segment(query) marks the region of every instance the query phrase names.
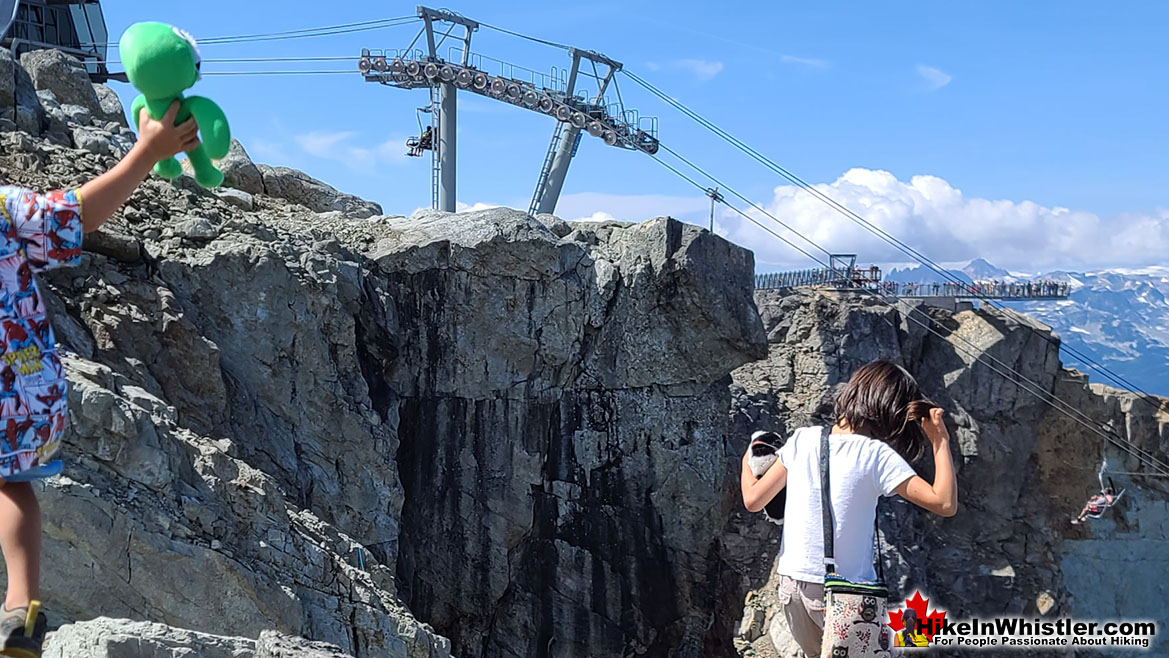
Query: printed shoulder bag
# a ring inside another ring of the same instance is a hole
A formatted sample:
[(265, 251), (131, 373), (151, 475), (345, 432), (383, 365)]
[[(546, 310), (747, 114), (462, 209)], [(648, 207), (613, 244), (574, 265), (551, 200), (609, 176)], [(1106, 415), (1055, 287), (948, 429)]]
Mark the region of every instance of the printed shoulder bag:
[[(825, 563), (825, 610), (821, 658), (886, 658), (890, 657), (891, 633), (885, 622), (887, 615), (888, 591), (885, 585), (879, 550), (875, 552), (875, 565), (878, 579), (875, 583), (853, 582), (836, 573), (834, 554), (834, 518), (830, 497), (829, 440), (831, 424), (826, 424), (822, 429), (820, 450), (821, 500), (823, 523)], [(876, 535), (876, 520), (873, 528)]]

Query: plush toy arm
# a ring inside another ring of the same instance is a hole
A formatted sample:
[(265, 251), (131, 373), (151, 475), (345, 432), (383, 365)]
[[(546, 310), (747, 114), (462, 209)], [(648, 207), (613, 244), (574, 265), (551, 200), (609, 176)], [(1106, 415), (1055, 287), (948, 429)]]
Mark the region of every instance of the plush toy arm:
[(184, 105), (194, 117), (199, 127), (201, 143), (205, 148), (208, 156), (212, 158), (222, 158), (226, 155), (230, 147), (230, 132), (226, 117), (221, 108), (214, 102), (204, 97), (192, 96), (183, 100)]
[(139, 129), (140, 113), (142, 108), (146, 106), (145, 95), (139, 94), (133, 101), (130, 112), (131, 117), (136, 129)]

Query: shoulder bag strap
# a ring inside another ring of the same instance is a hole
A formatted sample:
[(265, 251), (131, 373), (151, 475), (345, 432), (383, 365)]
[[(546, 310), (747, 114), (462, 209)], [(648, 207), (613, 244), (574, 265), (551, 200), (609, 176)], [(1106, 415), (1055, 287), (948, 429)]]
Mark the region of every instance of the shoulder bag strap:
[(832, 424), (825, 424), (822, 429), (821, 436), (819, 463), (820, 461), (821, 498), (825, 568), (827, 573), (834, 573), (836, 569), (834, 558), (834, 517), (831, 504), (830, 491), (829, 454), (829, 436)]

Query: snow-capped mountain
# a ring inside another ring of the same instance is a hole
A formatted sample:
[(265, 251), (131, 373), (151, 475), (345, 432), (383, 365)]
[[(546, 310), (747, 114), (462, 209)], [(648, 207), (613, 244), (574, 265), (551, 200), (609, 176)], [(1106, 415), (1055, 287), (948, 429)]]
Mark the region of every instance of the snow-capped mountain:
[[(924, 265), (901, 269), (895, 267), (884, 274), (883, 280), (901, 283), (919, 282), (923, 283), (946, 282), (950, 280)], [(963, 270), (950, 269), (944, 271), (966, 283), (970, 283), (974, 280)]]
[[(1169, 396), (1169, 311), (1169, 267), (1106, 270), (1088, 273), (1056, 271), (1033, 276), (1011, 272), (995, 266), (982, 259), (976, 259), (963, 268), (947, 270), (961, 280), (1015, 282), (1030, 279), (1069, 282), (1069, 299), (1020, 302), (999, 301), (1003, 305), (1038, 319), (1053, 328), (1062, 340), (1061, 360), (1065, 366), (1074, 367), (1090, 374), (1090, 380), (1123, 388), (1136, 388), (1149, 393)], [(884, 279), (901, 282), (923, 281), (930, 282), (943, 280), (940, 275), (923, 266), (903, 269), (893, 268)], [(1119, 375), (1128, 384), (1112, 381), (1093, 369), (1073, 351), (1084, 355)]]
[(1004, 269), (995, 266), (980, 257), (972, 261), (960, 270), (970, 278), (975, 281), (990, 281), (995, 280), (1003, 282), (1011, 283), (1020, 279)]
[[(1036, 318), (1053, 327), (1064, 343), (1118, 374), (1137, 388), (1150, 393), (1169, 397), (1169, 306), (1169, 267), (1152, 267), (1138, 270), (1109, 270), (1089, 273), (1051, 272), (1039, 278), (1069, 282), (1069, 300), (1014, 302), (1006, 305)], [(1127, 388), (1131, 386), (1108, 381), (1102, 374), (1096, 373), (1067, 349), (1061, 351), (1062, 363), (1090, 373), (1092, 381)]]

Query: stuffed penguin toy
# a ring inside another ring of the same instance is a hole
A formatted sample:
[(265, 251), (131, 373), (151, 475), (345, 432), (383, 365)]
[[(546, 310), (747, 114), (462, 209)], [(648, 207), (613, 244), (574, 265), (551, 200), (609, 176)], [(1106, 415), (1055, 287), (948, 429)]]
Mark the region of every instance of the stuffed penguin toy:
[[(765, 431), (758, 431), (752, 434), (750, 448), (751, 453), (748, 459), (748, 465), (756, 479), (761, 478), (778, 458), (778, 452), (784, 442), (783, 438), (773, 432)], [(786, 499), (786, 488), (779, 491), (776, 495), (765, 507), (763, 511), (765, 517), (772, 522), (782, 526)]]

